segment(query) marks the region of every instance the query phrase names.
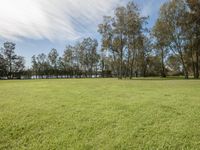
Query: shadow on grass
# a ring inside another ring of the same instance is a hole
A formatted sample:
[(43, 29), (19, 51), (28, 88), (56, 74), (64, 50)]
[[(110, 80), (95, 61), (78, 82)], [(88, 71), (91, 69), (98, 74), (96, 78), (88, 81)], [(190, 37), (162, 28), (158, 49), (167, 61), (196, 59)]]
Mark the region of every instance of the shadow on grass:
[[(186, 80), (184, 81), (191, 80), (189, 81), (194, 80), (200, 80), (200, 79), (195, 79), (192, 77), (191, 77), (188, 79), (186, 79), (182, 76), (178, 77), (168, 77), (164, 78), (160, 77), (141, 77), (135, 78), (137, 77), (132, 78), (131, 80), (142, 80), (146, 81), (144, 80), (149, 81), (154, 81), (158, 80), (159, 81), (174, 80)], [(127, 78), (127, 80), (130, 80), (130, 79)], [(126, 80), (125, 78), (124, 80)]]

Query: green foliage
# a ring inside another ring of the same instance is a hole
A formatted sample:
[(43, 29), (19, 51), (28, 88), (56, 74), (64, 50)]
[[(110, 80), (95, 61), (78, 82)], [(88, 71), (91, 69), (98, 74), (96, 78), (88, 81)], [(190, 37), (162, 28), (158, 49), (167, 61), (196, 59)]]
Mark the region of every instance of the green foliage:
[(113, 17), (109, 17), (109, 16), (104, 17), (103, 23), (98, 26), (98, 31), (102, 36), (101, 45), (103, 50), (108, 52), (113, 60), (112, 60), (115, 67), (112, 67), (112, 71), (113, 73), (117, 73), (117, 77), (121, 79), (123, 77), (127, 78), (128, 77), (132, 78), (133, 74), (134, 71), (141, 72), (145, 72), (146, 67), (147, 67), (146, 63), (145, 58), (140, 56), (143, 55), (143, 56), (148, 52), (144, 51), (148, 48), (146, 48), (145, 40), (148, 39), (146, 31), (145, 25), (147, 18), (148, 17), (142, 17), (138, 8), (133, 2), (129, 2), (124, 8), (123, 6), (115, 8), (115, 12)]
[(15, 54), (15, 43), (9, 42), (5, 42), (0, 53), (0, 78), (19, 78), (27, 76), (37, 78), (71, 78), (94, 77), (118, 77), (119, 79), (137, 77), (158, 76), (165, 77), (169, 75), (184, 75), (187, 80), (192, 74), (195, 79), (199, 79), (200, 59), (200, 0), (171, 0), (166, 2), (161, 6), (159, 15), (153, 29), (147, 29), (147, 21), (148, 17), (143, 16), (137, 5), (132, 0), (123, 6), (119, 6), (114, 9), (113, 16), (104, 16), (102, 22), (98, 27), (98, 31), (101, 35), (101, 48), (99, 49), (97, 40), (89, 37), (85, 38), (74, 45), (75, 46), (68, 45), (60, 57), (57, 51), (54, 47), (49, 54), (42, 54), (32, 56), (32, 69), (24, 71), (25, 68), (24, 63), (25, 63), (24, 58)]
[(5, 77), (11, 79), (16, 78), (20, 78), (23, 72), (24, 72), (25, 66), (25, 61), (24, 57), (16, 55), (15, 52), (15, 45), (17, 44), (10, 42), (5, 42), (0, 50), (0, 80), (2, 76), (4, 79)]

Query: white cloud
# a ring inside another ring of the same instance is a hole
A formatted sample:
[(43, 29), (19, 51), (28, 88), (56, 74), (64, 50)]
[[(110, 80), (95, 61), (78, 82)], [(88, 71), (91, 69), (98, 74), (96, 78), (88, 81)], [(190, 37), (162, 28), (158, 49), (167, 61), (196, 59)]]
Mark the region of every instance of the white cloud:
[(110, 14), (117, 4), (122, 3), (123, 0), (0, 0), (0, 38), (4, 39), (13, 40), (19, 40), (24, 38), (35, 39), (47, 39), (52, 41), (57, 40), (75, 40), (79, 38), (88, 32), (93, 32), (97, 25), (101, 20), (103, 15)]

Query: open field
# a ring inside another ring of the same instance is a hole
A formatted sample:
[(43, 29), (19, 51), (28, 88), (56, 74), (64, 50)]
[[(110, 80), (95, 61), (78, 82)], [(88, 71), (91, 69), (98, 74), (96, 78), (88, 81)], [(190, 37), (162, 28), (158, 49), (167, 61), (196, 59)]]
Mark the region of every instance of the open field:
[(93, 149), (104, 150), (122, 149), (200, 149), (200, 80), (134, 80), (100, 79), (67, 79), (65, 80), (38, 80), (16, 81), (0, 81), (0, 149), (31, 149), (35, 150), (44, 149), (82, 149), (86, 150)]

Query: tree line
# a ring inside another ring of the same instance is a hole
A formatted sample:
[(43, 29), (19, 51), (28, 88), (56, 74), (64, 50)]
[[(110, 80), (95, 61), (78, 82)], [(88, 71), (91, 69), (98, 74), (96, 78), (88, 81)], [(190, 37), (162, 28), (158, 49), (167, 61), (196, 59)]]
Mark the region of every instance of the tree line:
[(66, 47), (62, 56), (59, 56), (57, 50), (53, 48), (47, 55), (43, 53), (36, 56), (34, 55), (32, 58), (32, 72), (34, 76), (35, 74), (35, 78), (59, 78), (88, 77), (98, 77), (99, 73), (99, 67), (100, 55), (99, 55), (97, 50), (98, 44), (97, 40), (89, 38), (85, 38), (82, 42), (78, 43), (74, 46), (70, 45)]
[(99, 45), (97, 39), (86, 38), (74, 45), (67, 45), (61, 57), (58, 53), (57, 50), (53, 48), (48, 54), (40, 54), (32, 56), (32, 69), (25, 69), (24, 58), (15, 54), (14, 52), (15, 44), (11, 42), (5, 42), (0, 54), (0, 77), (14, 78), (21, 78), (21, 76), (39, 78), (71, 78), (94, 77), (116, 77), (120, 79), (125, 78), (155, 76), (165, 77), (168, 75), (182, 75), (187, 79), (192, 75), (195, 79), (199, 78), (200, 59), (199, 61), (200, 51), (200, 0), (172, 0), (165, 3), (161, 6), (159, 16), (152, 29), (147, 28), (148, 21), (148, 17), (142, 16), (140, 10), (135, 3), (131, 1), (125, 6), (121, 6), (116, 8), (113, 16), (104, 16), (103, 21), (98, 27), (98, 31), (102, 37)]

